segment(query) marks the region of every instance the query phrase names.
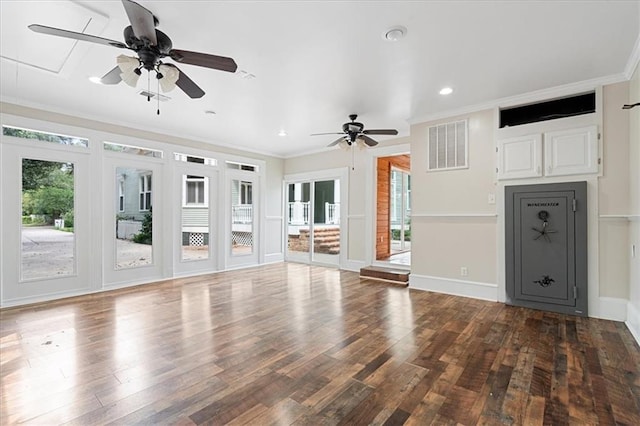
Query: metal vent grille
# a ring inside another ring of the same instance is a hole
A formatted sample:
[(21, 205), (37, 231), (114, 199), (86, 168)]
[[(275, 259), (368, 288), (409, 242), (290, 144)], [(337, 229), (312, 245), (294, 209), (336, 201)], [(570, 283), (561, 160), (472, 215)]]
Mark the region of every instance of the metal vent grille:
[(429, 127), (428, 133), (428, 166), (427, 170), (447, 170), (465, 168), (468, 166), (467, 161), (467, 122), (465, 120)]
[(140, 95), (146, 97), (153, 99), (157, 99), (163, 102), (169, 101), (171, 98), (167, 96), (155, 92), (145, 91), (147, 90), (143, 90), (139, 92)]

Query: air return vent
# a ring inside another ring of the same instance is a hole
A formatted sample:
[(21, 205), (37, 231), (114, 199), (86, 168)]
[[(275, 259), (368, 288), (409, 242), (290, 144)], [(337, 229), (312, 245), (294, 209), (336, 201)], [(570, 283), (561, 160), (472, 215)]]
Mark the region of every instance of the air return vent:
[(143, 90), (139, 92), (140, 95), (151, 99), (156, 99), (160, 101), (165, 102), (171, 99), (170, 97), (157, 93), (144, 90)]
[(538, 103), (506, 108), (500, 110), (500, 128), (509, 127), (525, 124), (569, 117), (586, 114), (595, 113), (596, 107), (595, 92), (589, 92), (589, 93), (563, 98), (545, 101)]

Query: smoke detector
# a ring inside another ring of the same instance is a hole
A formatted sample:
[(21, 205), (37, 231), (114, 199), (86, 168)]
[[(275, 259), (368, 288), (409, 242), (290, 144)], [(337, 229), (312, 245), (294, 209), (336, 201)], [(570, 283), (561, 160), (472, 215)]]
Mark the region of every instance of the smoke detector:
[(400, 40), (401, 39), (406, 35), (407, 31), (406, 27), (400, 26), (395, 26), (388, 29), (383, 33), (382, 37), (386, 40), (391, 42), (395, 42)]

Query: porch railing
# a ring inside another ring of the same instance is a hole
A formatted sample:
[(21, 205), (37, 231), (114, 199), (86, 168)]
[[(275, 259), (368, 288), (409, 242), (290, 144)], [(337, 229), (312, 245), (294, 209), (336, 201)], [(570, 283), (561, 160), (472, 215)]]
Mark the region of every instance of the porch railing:
[(310, 202), (305, 202), (298, 201), (294, 202), (288, 202), (288, 223), (295, 225), (304, 225), (309, 224), (310, 216)]
[(252, 209), (252, 204), (239, 204), (232, 206), (232, 219), (233, 223), (238, 224), (243, 224), (252, 223), (253, 216)]
[(331, 203), (325, 202), (325, 224), (340, 224), (340, 203)]
[[(297, 201), (288, 203), (288, 223), (292, 225), (308, 225), (310, 222), (310, 202), (305, 202)], [(325, 224), (340, 224), (340, 203), (331, 203), (325, 202)]]

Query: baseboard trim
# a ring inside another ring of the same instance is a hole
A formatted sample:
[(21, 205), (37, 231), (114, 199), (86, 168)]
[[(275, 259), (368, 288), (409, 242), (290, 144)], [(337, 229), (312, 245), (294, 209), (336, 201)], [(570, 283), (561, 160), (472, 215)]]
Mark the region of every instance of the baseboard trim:
[(607, 297), (599, 297), (598, 309), (597, 316), (590, 312), (588, 317), (593, 317), (608, 320), (623, 322), (627, 319), (627, 310), (628, 300), (619, 298)]
[(629, 301), (627, 304), (627, 317), (625, 323), (627, 327), (638, 344), (640, 345), (640, 311)]
[(271, 254), (266, 254), (265, 256), (264, 263), (262, 264), (267, 264), (283, 262), (284, 260), (284, 253), (273, 253)]
[(359, 273), (360, 269), (368, 265), (363, 261), (348, 259), (344, 264), (340, 266), (340, 269)]
[(58, 301), (64, 299), (88, 295), (102, 291), (100, 290), (95, 291), (93, 290), (88, 290), (84, 291), (80, 290), (75, 290), (73, 291), (58, 293), (52, 293), (43, 295), (10, 299), (2, 301), (0, 305), (0, 309), (6, 309), (16, 307), (21, 307), (48, 302)]
[(498, 288), (497, 284), (461, 280), (439, 277), (421, 275), (417, 275), (412, 273), (409, 278), (409, 288), (420, 290), (435, 292), (496, 302), (498, 301)]

